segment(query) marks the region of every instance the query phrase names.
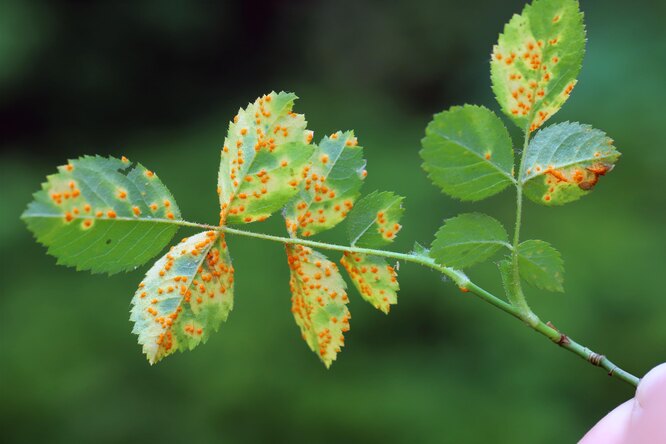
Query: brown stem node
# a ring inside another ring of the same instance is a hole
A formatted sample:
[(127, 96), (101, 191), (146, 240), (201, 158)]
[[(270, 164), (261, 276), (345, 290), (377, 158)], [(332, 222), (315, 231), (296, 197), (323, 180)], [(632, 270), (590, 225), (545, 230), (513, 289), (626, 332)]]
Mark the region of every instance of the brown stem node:
[(601, 361), (603, 360), (605, 356), (603, 355), (592, 352), (588, 358), (588, 360), (591, 364), (596, 366), (600, 366)]
[(556, 328), (552, 322), (549, 321), (545, 324), (547, 325), (556, 331), (560, 334), (559, 339), (555, 342), (560, 346), (562, 346), (570, 344), (570, 340), (566, 334), (562, 333)]

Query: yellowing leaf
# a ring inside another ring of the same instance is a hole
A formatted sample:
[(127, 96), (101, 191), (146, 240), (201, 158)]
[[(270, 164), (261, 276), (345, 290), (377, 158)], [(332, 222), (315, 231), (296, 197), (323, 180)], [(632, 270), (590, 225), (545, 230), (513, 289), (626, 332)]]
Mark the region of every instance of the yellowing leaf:
[(389, 266), (384, 258), (376, 256), (359, 253), (353, 253), (345, 252), (342, 258), (341, 262), (351, 278), (355, 286), (363, 298), (375, 307), (388, 315), (391, 304), (397, 304), (397, 293), (399, 286), (397, 279), (397, 275), (393, 267)]
[(233, 306), (234, 271), (223, 234), (208, 230), (186, 239), (171, 248), (170, 252), (157, 261), (148, 272), (134, 295), (130, 319), (134, 324), (133, 333), (138, 334), (138, 341), (151, 364), (177, 351), (191, 350), (200, 343), (205, 343), (211, 335), (227, 317)]
[(312, 351), (318, 355), (327, 368), (332, 364), (344, 343), (343, 333), (349, 330), (349, 320), (351, 316), (346, 306), (348, 299), (345, 289), (346, 285), (339, 273), (336, 264), (328, 260), (324, 255), (307, 247), (296, 245), (287, 245), (286, 248), (291, 275), (290, 280), (290, 287), (292, 294), (292, 312), (304, 339)]
[(303, 115), (293, 113), (292, 109), (296, 96), (290, 93), (277, 93), (273, 92), (260, 98), (240, 111), (230, 125), (222, 152), (218, 180), (218, 190), (221, 207), (221, 224), (230, 223), (246, 223), (263, 220), (279, 209), (296, 194), (306, 166), (313, 150), (309, 144), (313, 133), (305, 130), (306, 123)]
[(58, 263), (94, 272), (106, 272), (110, 274), (135, 268), (159, 253), (170, 240), (179, 228), (170, 221), (180, 219), (180, 212), (173, 197), (155, 173), (138, 164), (133, 165), (128, 159), (105, 158), (98, 156), (84, 156), (58, 168), (58, 173), (49, 176), (22, 216), (38, 241), (48, 247), (48, 252), (58, 258)]
[(610, 172), (620, 155), (604, 132), (575, 122), (564, 122), (540, 130), (531, 141), (527, 148), (519, 179), (523, 184), (525, 195), (535, 202), (545, 205), (560, 205), (576, 200), (592, 191), (602, 176)]
[(362, 157), (362, 148), (357, 145), (357, 141), (352, 132), (337, 132), (328, 137), (323, 138), (315, 150), (311, 160), (311, 164), (306, 170), (299, 194), (285, 207), (285, 216), (288, 231), (292, 234), (299, 232), (304, 237), (310, 236), (334, 227), (344, 219), (352, 208), (357, 197), (365, 176), (365, 161)]
[(584, 53), (585, 35), (583, 20), (577, 0), (535, 0), (532, 4), (526, 5), (521, 15), (514, 15), (505, 28), (493, 50), (491, 65), (491, 76), (493, 90), (502, 109), (522, 130), (534, 131), (559, 110), (567, 99), (576, 83), (576, 78), (580, 70)]

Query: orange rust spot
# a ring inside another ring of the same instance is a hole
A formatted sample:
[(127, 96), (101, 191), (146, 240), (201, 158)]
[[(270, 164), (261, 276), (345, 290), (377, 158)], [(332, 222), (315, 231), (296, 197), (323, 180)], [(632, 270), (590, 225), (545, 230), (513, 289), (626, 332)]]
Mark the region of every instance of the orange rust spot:
[(117, 217), (117, 216), (115, 212), (116, 211), (110, 210), (107, 212), (107, 216), (112, 219)]
[(141, 211), (139, 207), (135, 206), (133, 206), (132, 210), (135, 216), (139, 216), (141, 213)]

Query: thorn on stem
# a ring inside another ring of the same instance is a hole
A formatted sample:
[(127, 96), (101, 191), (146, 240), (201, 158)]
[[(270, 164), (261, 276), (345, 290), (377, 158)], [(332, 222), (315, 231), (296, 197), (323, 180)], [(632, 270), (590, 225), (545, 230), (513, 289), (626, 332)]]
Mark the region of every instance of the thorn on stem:
[(570, 344), (570, 341), (567, 335), (562, 333), (556, 328), (552, 322), (549, 321), (545, 324), (547, 325), (556, 331), (560, 334), (559, 339), (555, 342), (560, 346), (562, 346)]

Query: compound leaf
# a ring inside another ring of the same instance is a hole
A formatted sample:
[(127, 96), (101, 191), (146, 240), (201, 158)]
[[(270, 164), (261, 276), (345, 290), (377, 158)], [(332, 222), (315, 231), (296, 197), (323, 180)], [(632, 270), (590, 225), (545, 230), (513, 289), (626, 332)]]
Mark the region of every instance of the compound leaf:
[(347, 222), (347, 231), (351, 246), (356, 246), (374, 248), (391, 243), (401, 228), (399, 221), (403, 213), (402, 202), (404, 198), (391, 192), (379, 192), (375, 191), (358, 201), (349, 215)]
[(234, 271), (223, 234), (213, 231), (207, 231), (185, 239), (180, 243), (171, 248), (170, 252), (158, 260), (148, 272), (133, 298), (130, 319), (134, 324), (133, 333), (138, 334), (138, 341), (151, 364), (177, 351), (191, 350), (201, 343), (205, 343), (213, 332), (217, 331), (221, 323), (226, 320), (233, 306), (233, 277)]
[(172, 195), (154, 173), (139, 164), (132, 165), (126, 158), (118, 159), (112, 157), (84, 156), (58, 168), (58, 173), (48, 176), (40, 191), (34, 194), (34, 200), (21, 216), (40, 243), (48, 247), (48, 253), (58, 258), (58, 263), (84, 270), (112, 273), (134, 269), (159, 253), (172, 238), (179, 227), (170, 221), (180, 219), (180, 212)]
[(303, 237), (307, 237), (332, 228), (343, 220), (354, 205), (366, 174), (362, 149), (351, 131), (338, 132), (322, 139), (312, 155), (310, 166), (306, 166), (299, 194), (287, 204), (284, 212), (288, 231), (292, 234), (300, 233)]
[(218, 178), (218, 190), (221, 208), (221, 223), (245, 223), (264, 220), (287, 203), (298, 191), (298, 187), (303, 175), (303, 170), (312, 154), (313, 148), (308, 145), (312, 137), (312, 133), (305, 130), (306, 122), (303, 115), (293, 113), (292, 109), (296, 96), (290, 93), (279, 93), (271, 92), (241, 110), (230, 124), (224, 146), (221, 152), (221, 160)]
[(604, 132), (579, 123), (565, 122), (545, 128), (538, 132), (528, 145), (519, 179), (524, 185), (524, 192), (534, 202), (546, 205), (558, 205), (576, 200), (590, 192), (601, 177), (611, 170), (620, 155)]
[(564, 272), (563, 261), (559, 252), (548, 243), (540, 240), (529, 240), (522, 243), (518, 246), (518, 260), (520, 276), (529, 283), (539, 288), (551, 291), (563, 292), (563, 274)]
[(351, 277), (352, 281), (362, 297), (376, 308), (388, 315), (391, 305), (397, 304), (397, 293), (399, 289), (396, 272), (393, 267), (389, 266), (384, 258), (366, 254), (345, 252), (341, 260), (343, 266)]
[(511, 139), (505, 126), (493, 112), (483, 107), (467, 105), (461, 107), (455, 107), (436, 115), (426, 128), (426, 135), (422, 142), (421, 156), (424, 161), (423, 166), (432, 182), (438, 186), (448, 195), (463, 200), (474, 201), (483, 199), (498, 193), (513, 182), (513, 153)]
[(489, 258), (501, 248), (508, 245), (508, 236), (504, 228), (499, 221), (487, 215), (479, 213), (466, 213), (446, 220), (444, 224), (438, 231), (431, 247), (431, 255), (439, 264), (454, 268), (464, 268), (483, 261)]
[(526, 5), (520, 16), (515, 14), (505, 28), (493, 50), (491, 61), (491, 72), (492, 88), (503, 111), (520, 129), (532, 131), (536, 129), (560, 109), (569, 96), (576, 83), (576, 78), (581, 68), (585, 45), (585, 32), (582, 14), (577, 0), (535, 0), (532, 4)]
[(350, 314), (346, 306), (348, 302), (348, 297), (345, 291), (346, 285), (339, 272), (336, 264), (330, 261), (322, 254), (307, 247), (296, 245), (287, 245), (286, 248), (291, 275), (290, 280), (290, 287), (292, 294), (292, 312), (304, 338), (310, 349), (318, 355), (327, 368), (332, 364), (344, 343), (343, 333), (349, 330), (349, 324)]

